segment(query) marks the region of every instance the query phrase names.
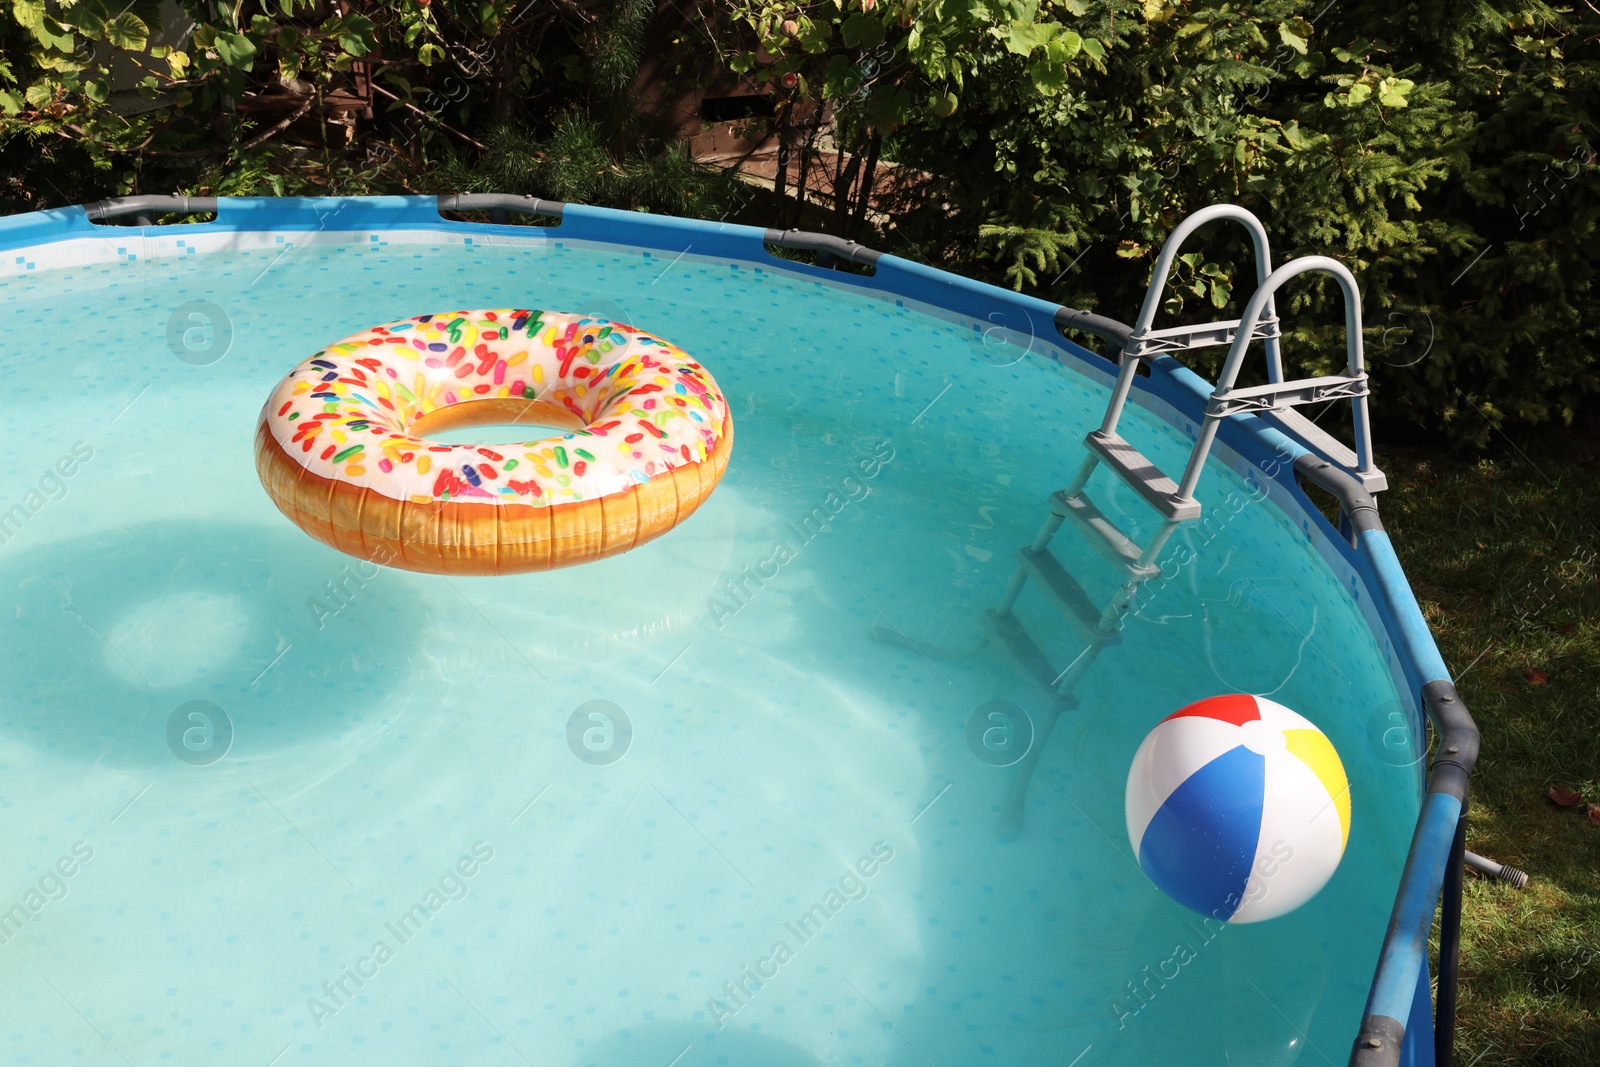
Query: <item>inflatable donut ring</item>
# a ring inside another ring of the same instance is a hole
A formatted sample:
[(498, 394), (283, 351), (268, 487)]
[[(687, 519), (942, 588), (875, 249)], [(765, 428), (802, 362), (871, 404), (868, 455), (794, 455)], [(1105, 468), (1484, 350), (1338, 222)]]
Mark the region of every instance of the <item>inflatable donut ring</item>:
[[(264, 405), (255, 441), (256, 466), (262, 483), (280, 510), (311, 536), (349, 555), (408, 570), (449, 574), (503, 574), (570, 566), (627, 551), (664, 533), (687, 518), (709, 496), (724, 472), (732, 445), (732, 421), (726, 400), (709, 374), (688, 354), (654, 335), (596, 317), (547, 311), (502, 309), (425, 315), (377, 326), (330, 345), (289, 372)], [(563, 435), (494, 446), (443, 443), (424, 436), (463, 426), (519, 422), (562, 429)]]

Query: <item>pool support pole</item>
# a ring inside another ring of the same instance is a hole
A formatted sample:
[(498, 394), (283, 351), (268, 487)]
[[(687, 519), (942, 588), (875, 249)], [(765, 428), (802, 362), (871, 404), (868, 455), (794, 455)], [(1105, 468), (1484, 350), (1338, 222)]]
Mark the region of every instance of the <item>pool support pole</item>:
[[(1350, 1067), (1397, 1067), (1401, 1062), (1407, 1019), (1427, 963), (1428, 940), (1435, 908), (1440, 908), (1440, 951), (1434, 1025), (1434, 1067), (1452, 1067), (1457, 994), (1463, 873), (1466, 865), (1465, 836), (1469, 776), (1479, 751), (1479, 732), (1450, 681), (1433, 679), (1421, 687), (1421, 699), (1440, 738), (1424, 800), (1361, 1027), (1350, 1061)], [(1359, 479), (1311, 454), (1298, 456), (1293, 468), (1299, 482), (1311, 482), (1339, 499), (1341, 532), (1357, 547), (1365, 534), (1384, 532), (1375, 500)], [(1516, 884), (1508, 874), (1501, 879)]]
[(1351, 1067), (1399, 1067), (1403, 1040), (1419, 978), (1427, 964), (1428, 940), (1436, 905), (1441, 911), (1440, 953), (1435, 1021), (1435, 1067), (1452, 1067), (1457, 993), (1468, 780), (1479, 751), (1480, 734), (1450, 681), (1434, 680), (1422, 685), (1421, 696), (1439, 737), (1423, 805), (1362, 1022), (1349, 1063)]

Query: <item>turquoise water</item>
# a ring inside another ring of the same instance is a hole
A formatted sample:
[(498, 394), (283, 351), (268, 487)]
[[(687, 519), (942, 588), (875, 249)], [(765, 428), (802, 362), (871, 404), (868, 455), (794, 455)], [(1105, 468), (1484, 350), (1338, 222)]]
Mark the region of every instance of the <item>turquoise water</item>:
[[(1000, 832), (1019, 769), (981, 761), (966, 741), (973, 712), (998, 699), (1043, 725), (1051, 704), (984, 622), (1101, 415), (1104, 389), (1034, 352), (894, 304), (747, 266), (618, 250), (384, 243), (374, 238), (347, 245), (217, 253), (34, 273), (0, 282), (11, 317), (0, 350), (6, 417), (0, 510), (23, 506), (0, 549), (0, 908), (23, 908), (0, 932), (0, 1060), (22, 1064), (551, 1064), (555, 1067), (1342, 1063), (1353, 1039), (1416, 812), (1415, 771), (1380, 742), (1396, 690), (1353, 598), (1293, 522), (1266, 502), (1227, 508), (1249, 490), (1221, 467), (1201, 480), (1214, 525), (1180, 529), (1167, 551), (1189, 550), (1090, 668), (1041, 753), (1015, 838)], [(700, 358), (729, 395), (737, 426), (732, 465), (716, 493), (684, 526), (639, 550), (581, 568), (518, 577), (448, 579), (362, 565), (306, 537), (277, 512), (256, 480), (250, 442), (263, 396), (293, 365), (330, 341), (375, 323), (431, 311), (500, 305), (592, 311), (655, 331)], [(1352, 777), (1353, 834), (1330, 887), (1287, 918), (1214, 932), (1155, 890), (1133, 865), (1122, 813), (1124, 772), (1149, 726), (1183, 703), (1226, 690), (1270, 694), (1328, 732)], [(1122, 577), (1067, 525), (1052, 548), (1093, 599), (1109, 599)], [(1016, 611), (1059, 670), (1084, 648), (1035, 589)], [(1122, 431), (1171, 471), (1188, 453), (1181, 435), (1130, 407)], [(1095, 501), (1142, 538), (1155, 533), (1155, 516), (1102, 470), (1089, 485)], [(794, 924), (821, 903), (821, 931)]]

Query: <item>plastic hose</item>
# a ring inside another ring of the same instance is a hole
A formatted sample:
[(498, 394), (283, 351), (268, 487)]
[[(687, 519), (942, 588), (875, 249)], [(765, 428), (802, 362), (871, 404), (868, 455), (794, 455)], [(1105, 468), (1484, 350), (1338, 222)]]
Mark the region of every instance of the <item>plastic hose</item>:
[(1510, 885), (1518, 890), (1526, 888), (1530, 876), (1521, 869), (1507, 865), (1503, 865), (1467, 850), (1464, 855), (1466, 867), (1488, 878)]

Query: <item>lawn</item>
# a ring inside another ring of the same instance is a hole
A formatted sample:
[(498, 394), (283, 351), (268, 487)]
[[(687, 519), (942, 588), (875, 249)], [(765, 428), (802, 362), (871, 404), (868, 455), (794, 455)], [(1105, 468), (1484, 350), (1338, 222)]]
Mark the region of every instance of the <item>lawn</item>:
[[(1600, 803), (1600, 452), (1595, 441), (1565, 434), (1515, 441), (1497, 435), (1491, 458), (1413, 447), (1384, 449), (1379, 456), (1394, 488), (1379, 498), (1384, 520), (1447, 663), (1482, 733), (1482, 754), (1474, 774), (1467, 848), (1529, 872), (1532, 880), (1524, 892), (1472, 876), (1467, 879), (1457, 1064), (1592, 1067), (1600, 1062), (1600, 827), (1587, 817), (1586, 802)], [(1581, 793), (1584, 801), (1563, 809), (1548, 799), (1553, 785)]]

